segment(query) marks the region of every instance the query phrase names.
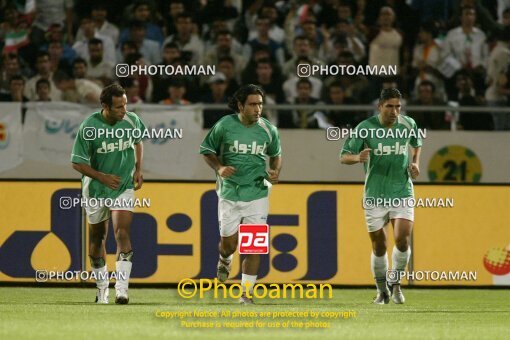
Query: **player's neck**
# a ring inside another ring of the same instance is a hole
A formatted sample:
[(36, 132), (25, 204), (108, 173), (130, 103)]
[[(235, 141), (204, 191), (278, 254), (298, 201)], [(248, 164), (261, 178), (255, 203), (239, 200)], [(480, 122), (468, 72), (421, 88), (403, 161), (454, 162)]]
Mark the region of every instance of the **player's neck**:
[(245, 117), (241, 114), (239, 112), (238, 117), (241, 123), (245, 126), (250, 126), (256, 123), (250, 123), (250, 121)]
[(106, 123), (108, 123), (109, 125), (113, 125), (117, 122), (116, 121), (109, 118), (109, 117), (104, 110), (101, 110), (101, 114)]
[(378, 116), (377, 115), (380, 124), (385, 128), (390, 128), (397, 124), (398, 119), (394, 122), (393, 123), (389, 122), (384, 122), (383, 118), (382, 117), (380, 113)]

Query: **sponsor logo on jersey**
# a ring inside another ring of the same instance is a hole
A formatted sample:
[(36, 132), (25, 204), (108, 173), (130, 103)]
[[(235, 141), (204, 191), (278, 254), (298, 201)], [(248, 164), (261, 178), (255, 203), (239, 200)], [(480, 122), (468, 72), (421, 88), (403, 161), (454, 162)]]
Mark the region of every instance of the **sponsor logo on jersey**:
[(101, 144), (101, 147), (100, 147), (96, 150), (98, 154), (99, 153), (108, 153), (118, 151), (122, 151), (131, 148), (133, 144), (133, 140), (129, 139), (129, 140), (124, 141), (120, 138), (117, 142), (111, 143), (106, 143), (104, 140)]
[(383, 145), (382, 143), (378, 143), (378, 147), (374, 150), (374, 154), (379, 156), (382, 155), (399, 155), (406, 154), (407, 152), (407, 146), (408, 145), (397, 142), (393, 145)]
[(230, 152), (244, 154), (264, 155), (265, 152), (268, 144), (264, 143), (263, 145), (258, 145), (255, 140), (250, 144), (243, 144), (238, 142), (240, 141), (236, 140), (235, 139), (234, 143), (229, 149)]

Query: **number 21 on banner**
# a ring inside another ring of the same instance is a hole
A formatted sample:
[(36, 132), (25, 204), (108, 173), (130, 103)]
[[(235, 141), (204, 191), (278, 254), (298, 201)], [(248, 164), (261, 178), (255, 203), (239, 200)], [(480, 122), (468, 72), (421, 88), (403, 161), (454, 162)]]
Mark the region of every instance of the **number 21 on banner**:
[(269, 254), (269, 225), (265, 224), (241, 224), (239, 227), (239, 254)]

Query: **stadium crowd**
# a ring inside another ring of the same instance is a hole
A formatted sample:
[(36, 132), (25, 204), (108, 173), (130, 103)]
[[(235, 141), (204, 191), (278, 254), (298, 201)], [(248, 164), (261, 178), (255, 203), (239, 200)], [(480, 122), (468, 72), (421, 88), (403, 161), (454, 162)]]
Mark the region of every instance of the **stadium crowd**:
[[(289, 104), (371, 104), (382, 87), (398, 87), (405, 95), (407, 105), (432, 106), (475, 106), (506, 107), (510, 102), (510, 0), (302, 0), (279, 1), (255, 0), (138, 0), (134, 1), (46, 0), (0, 0), (0, 47), (2, 51), (0, 74), (0, 101), (62, 101), (97, 104), (102, 87), (116, 81), (126, 88), (129, 103), (160, 103), (166, 105), (187, 105), (193, 103), (227, 103), (227, 99), (242, 84), (252, 83), (261, 86), (267, 94), (266, 103)], [(352, 127), (372, 113), (360, 112), (305, 110), (265, 112), (281, 128), (323, 128), (329, 126)], [(114, 67), (119, 63), (145, 65), (214, 65), (217, 71), (213, 76), (137, 75), (117, 78)], [(320, 65), (397, 65), (398, 75), (391, 77), (359, 74), (299, 77), (297, 71), (298, 64)], [(460, 113), (457, 128), (468, 130), (510, 130), (510, 113)], [(415, 119), (419, 127), (435, 130), (450, 130), (451, 112), (423, 112), (407, 113)], [(224, 109), (205, 109), (204, 128), (209, 128), (228, 111)]]

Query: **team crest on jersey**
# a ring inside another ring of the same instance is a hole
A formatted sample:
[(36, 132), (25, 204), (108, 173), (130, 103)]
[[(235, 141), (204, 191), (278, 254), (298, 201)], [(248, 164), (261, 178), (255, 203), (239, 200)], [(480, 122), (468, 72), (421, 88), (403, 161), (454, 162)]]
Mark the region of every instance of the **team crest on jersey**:
[(405, 144), (401, 144), (397, 142), (393, 145), (383, 145), (382, 143), (378, 143), (377, 147), (374, 151), (374, 155), (397, 155), (406, 154), (407, 152), (407, 145)]
[(258, 145), (255, 140), (250, 144), (245, 144), (241, 143), (240, 144), (238, 140), (235, 140), (234, 143), (229, 149), (230, 152), (242, 154), (246, 154), (263, 155), (265, 152), (267, 148), (267, 144), (265, 143), (262, 145)]
[(108, 153), (118, 151), (122, 151), (132, 147), (133, 143), (133, 140), (129, 139), (124, 141), (120, 138), (117, 142), (111, 143), (106, 143), (104, 140), (101, 144), (101, 147), (100, 147), (96, 150), (98, 154), (99, 153)]

